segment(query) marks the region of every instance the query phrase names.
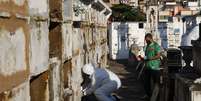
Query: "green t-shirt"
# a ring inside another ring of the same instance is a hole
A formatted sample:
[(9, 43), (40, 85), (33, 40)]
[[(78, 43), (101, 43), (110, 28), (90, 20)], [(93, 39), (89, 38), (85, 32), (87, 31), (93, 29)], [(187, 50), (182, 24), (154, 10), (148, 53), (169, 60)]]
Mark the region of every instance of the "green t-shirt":
[[(157, 55), (157, 53), (160, 53), (161, 49), (159, 45), (157, 44), (159, 43), (153, 42), (148, 46), (146, 47), (145, 52), (146, 57), (149, 59)], [(155, 59), (157, 60), (151, 60), (146, 63), (146, 67), (149, 69), (155, 70), (159, 70), (160, 68), (159, 69), (160, 65), (160, 59)]]

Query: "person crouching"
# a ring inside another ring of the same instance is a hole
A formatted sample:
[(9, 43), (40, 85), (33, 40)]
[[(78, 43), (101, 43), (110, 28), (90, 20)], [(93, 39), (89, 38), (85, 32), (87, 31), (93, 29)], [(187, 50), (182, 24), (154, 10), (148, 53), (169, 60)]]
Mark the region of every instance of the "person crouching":
[(82, 85), (82, 89), (83, 95), (87, 95), (94, 94), (97, 100), (100, 101), (117, 101), (117, 98), (111, 95), (112, 93), (120, 88), (121, 84), (121, 82), (118, 76), (109, 70), (107, 69), (99, 68), (95, 68), (91, 63), (83, 66), (82, 70), (83, 76), (84, 81)]

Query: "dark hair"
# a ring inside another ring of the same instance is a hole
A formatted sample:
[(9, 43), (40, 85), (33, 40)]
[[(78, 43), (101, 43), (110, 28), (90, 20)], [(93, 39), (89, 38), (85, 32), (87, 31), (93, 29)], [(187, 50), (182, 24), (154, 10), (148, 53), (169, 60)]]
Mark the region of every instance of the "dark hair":
[(151, 38), (152, 40), (153, 37), (151, 33), (147, 33), (145, 36), (145, 38)]

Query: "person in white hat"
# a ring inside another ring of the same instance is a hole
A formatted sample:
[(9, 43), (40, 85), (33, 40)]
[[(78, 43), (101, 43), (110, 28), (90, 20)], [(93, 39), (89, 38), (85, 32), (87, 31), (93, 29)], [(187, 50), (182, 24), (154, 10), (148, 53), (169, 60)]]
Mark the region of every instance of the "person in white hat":
[(91, 64), (87, 64), (83, 66), (82, 70), (83, 74), (84, 84), (82, 86), (83, 89), (82, 90), (84, 95), (88, 95), (93, 94), (95, 95), (98, 101), (116, 101), (117, 99), (113, 96), (110, 94), (119, 89), (121, 85), (121, 82), (118, 76), (112, 72), (107, 69), (100, 68), (96, 68)]

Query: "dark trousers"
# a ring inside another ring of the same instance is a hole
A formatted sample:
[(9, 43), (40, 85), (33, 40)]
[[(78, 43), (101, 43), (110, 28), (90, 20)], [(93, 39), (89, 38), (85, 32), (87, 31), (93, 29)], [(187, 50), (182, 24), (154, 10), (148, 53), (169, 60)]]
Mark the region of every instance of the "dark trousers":
[(87, 95), (82, 97), (81, 100), (82, 101), (98, 101), (95, 96), (94, 94), (90, 94), (92, 95)]
[[(151, 81), (152, 79), (153, 81), (153, 85), (154, 87), (157, 83), (158, 87), (160, 84), (160, 70), (154, 70), (146, 69), (144, 73), (144, 87), (145, 91), (149, 98), (152, 96)], [(159, 97), (158, 98), (159, 100)]]

